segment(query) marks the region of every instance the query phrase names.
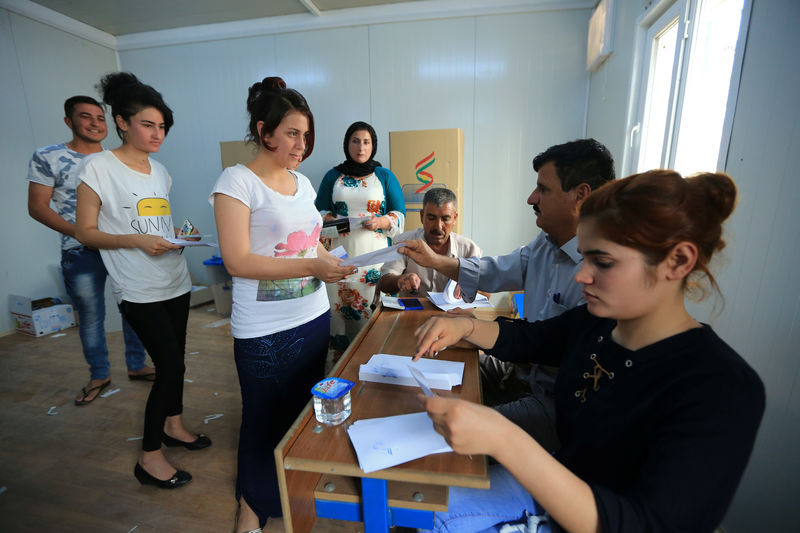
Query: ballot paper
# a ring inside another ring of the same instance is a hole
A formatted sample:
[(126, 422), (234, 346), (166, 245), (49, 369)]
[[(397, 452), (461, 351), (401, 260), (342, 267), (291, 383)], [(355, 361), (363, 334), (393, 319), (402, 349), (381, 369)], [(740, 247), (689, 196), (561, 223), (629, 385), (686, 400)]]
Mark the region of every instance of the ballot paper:
[(345, 259), (349, 256), (348, 255), (343, 246), (342, 247), (341, 245), (336, 248), (330, 251), (329, 253), (335, 257), (339, 258), (340, 259)]
[(406, 246), (406, 242), (401, 243), (384, 248), (355, 257), (345, 259), (341, 264), (344, 266), (354, 266), (358, 267), (362, 266), (366, 266), (397, 260), (402, 258), (402, 255), (397, 252), (397, 249), (401, 247)]
[(476, 294), (475, 300), (471, 303), (467, 303), (461, 298), (455, 298), (454, 293), (456, 284), (453, 280), (449, 280), (443, 292), (429, 292), (428, 295), (429, 300), (442, 310), (447, 311), (452, 309), (463, 308), (493, 307), (488, 298), (481, 294)]
[(351, 228), (361, 228), (364, 222), (372, 218), (372, 214), (368, 216), (358, 217), (352, 217), (340, 216), (335, 219), (328, 220), (323, 222), (323, 226), (321, 232), (321, 237), (330, 238), (337, 238), (351, 232)]
[(211, 243), (200, 240), (189, 240), (177, 237), (165, 237), (166, 240), (173, 244), (181, 246), (201, 246), (218, 247), (217, 243)]
[(362, 226), (362, 224), (366, 221), (371, 219), (373, 215), (367, 215), (369, 216), (357, 217), (348, 217), (348, 220), (351, 227), (357, 227)]
[(435, 396), (431, 389), (424, 374), (415, 367), (414, 363), (410, 363), (408, 366), (410, 372), (426, 396), (430, 397)]
[(432, 454), (449, 452), (453, 449), (448, 445), (442, 436), (435, 431), (431, 420), (425, 412), (379, 418), (358, 420), (352, 423), (346, 431), (355, 449), (360, 468), (367, 473), (387, 468)]
[(439, 359), (421, 359), (416, 362), (411, 363), (411, 356), (383, 354), (374, 354), (366, 364), (359, 365), (359, 380), (410, 386), (419, 386), (410, 371), (408, 364), (412, 364), (422, 373), (430, 389), (451, 390), (453, 386), (459, 386), (462, 382), (464, 367), (464, 363)]

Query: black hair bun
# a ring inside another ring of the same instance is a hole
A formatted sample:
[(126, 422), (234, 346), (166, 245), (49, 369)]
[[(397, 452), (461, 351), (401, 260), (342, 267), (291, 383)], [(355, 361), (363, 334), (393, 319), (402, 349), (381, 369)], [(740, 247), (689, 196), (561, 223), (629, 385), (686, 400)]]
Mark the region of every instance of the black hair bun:
[(138, 78), (133, 74), (129, 72), (115, 72), (104, 76), (98, 85), (98, 89), (102, 96), (103, 102), (109, 105), (113, 105), (119, 94), (127, 92), (125, 89), (140, 84)]
[(275, 90), (286, 89), (286, 83), (282, 78), (278, 77), (267, 77), (262, 80), (261, 84), (263, 89), (271, 90)]

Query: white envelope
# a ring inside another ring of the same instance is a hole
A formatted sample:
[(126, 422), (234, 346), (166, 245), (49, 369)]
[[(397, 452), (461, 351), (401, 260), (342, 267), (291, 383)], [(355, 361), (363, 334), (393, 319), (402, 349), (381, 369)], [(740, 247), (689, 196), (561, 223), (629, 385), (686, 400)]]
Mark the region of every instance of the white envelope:
[(405, 242), (379, 249), (375, 251), (366, 253), (358, 256), (345, 259), (341, 264), (344, 266), (354, 266), (358, 267), (365, 266), (397, 260), (402, 258), (402, 255), (397, 252), (397, 249), (401, 247), (406, 246)]
[(374, 354), (367, 363), (360, 366), (359, 373), (359, 380), (416, 387), (418, 386), (408, 367), (410, 363), (422, 373), (432, 389), (445, 390), (451, 390), (453, 386), (461, 385), (464, 371), (464, 362), (459, 362), (424, 358), (412, 363), (410, 356), (405, 356), (385, 354)]

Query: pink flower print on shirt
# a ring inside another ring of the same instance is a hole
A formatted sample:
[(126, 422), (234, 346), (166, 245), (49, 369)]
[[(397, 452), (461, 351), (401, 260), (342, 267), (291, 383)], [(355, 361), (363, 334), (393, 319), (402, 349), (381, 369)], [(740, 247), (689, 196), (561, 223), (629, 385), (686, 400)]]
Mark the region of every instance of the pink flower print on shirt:
[(301, 230), (289, 234), (286, 243), (280, 243), (275, 246), (275, 257), (303, 257), (311, 250), (317, 246), (321, 231), (321, 226), (317, 224), (311, 234), (307, 234)]

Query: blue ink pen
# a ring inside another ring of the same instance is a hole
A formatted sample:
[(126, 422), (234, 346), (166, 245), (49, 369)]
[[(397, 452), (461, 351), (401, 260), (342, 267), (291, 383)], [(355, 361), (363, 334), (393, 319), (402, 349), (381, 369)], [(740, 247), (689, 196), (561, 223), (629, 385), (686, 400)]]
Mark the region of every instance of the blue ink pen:
[(553, 295), (553, 299), (554, 303), (558, 304), (560, 303), (560, 299), (561, 297), (560, 292), (555, 292)]

